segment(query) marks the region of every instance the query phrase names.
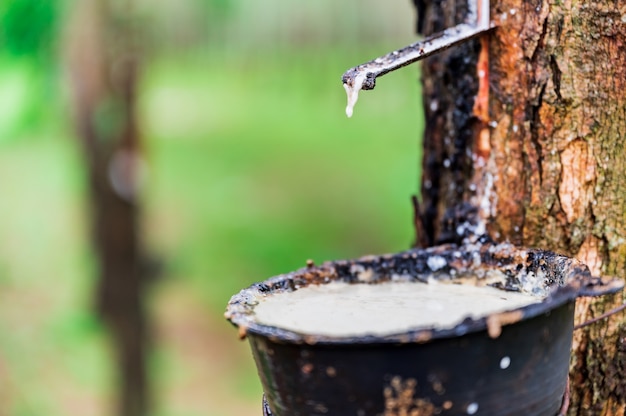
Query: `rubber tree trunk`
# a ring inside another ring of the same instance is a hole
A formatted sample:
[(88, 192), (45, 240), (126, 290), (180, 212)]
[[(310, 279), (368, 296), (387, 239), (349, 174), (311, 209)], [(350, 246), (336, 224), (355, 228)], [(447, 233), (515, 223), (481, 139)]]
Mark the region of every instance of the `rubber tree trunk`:
[(145, 313), (142, 304), (143, 283), (140, 265), (142, 256), (139, 233), (139, 207), (137, 195), (140, 170), (139, 141), (135, 109), (137, 77), (137, 62), (133, 28), (128, 17), (127, 5), (105, 0), (79, 0), (74, 6), (72, 18), (68, 24), (67, 49), (68, 65), (75, 117), (75, 126), (81, 142), (89, 180), (89, 199), (91, 211), (91, 234), (99, 268), (97, 300), (99, 312), (110, 332), (118, 363), (119, 395), (119, 410), (115, 413), (124, 416), (141, 416), (147, 413), (147, 393), (145, 361), (146, 338)]
[[(626, 262), (626, 52), (626, 1), (597, 1), (491, 0), (491, 17), (498, 27), (487, 35), (424, 61), (422, 74), (426, 121), (421, 199), (416, 209), (417, 241), (421, 246), (460, 241), (469, 235), (486, 233), (494, 240), (553, 250), (576, 257), (586, 263), (594, 274), (624, 277)], [(620, 313), (576, 332), (571, 363), (571, 415), (624, 415), (626, 411), (626, 314)], [(461, 21), (466, 12), (466, 1), (416, 0), (419, 32), (430, 34)], [(598, 299), (583, 298), (577, 302), (576, 319), (579, 323), (598, 316), (625, 301), (622, 294)]]

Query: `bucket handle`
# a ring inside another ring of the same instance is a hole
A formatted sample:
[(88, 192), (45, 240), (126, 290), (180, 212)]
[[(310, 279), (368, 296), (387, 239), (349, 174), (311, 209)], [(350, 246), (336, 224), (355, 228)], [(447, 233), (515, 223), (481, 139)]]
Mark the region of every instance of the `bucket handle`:
[[(593, 297), (602, 296), (619, 292), (624, 288), (624, 281), (615, 278), (605, 277), (593, 277), (584, 281), (578, 293), (578, 297)], [(580, 329), (598, 322), (622, 311), (626, 309), (626, 302), (621, 305), (616, 307), (597, 317), (574, 326), (574, 330)]]
[(611, 277), (591, 277), (582, 280), (578, 293), (578, 297), (594, 297), (617, 293), (623, 289), (625, 284), (623, 280)]

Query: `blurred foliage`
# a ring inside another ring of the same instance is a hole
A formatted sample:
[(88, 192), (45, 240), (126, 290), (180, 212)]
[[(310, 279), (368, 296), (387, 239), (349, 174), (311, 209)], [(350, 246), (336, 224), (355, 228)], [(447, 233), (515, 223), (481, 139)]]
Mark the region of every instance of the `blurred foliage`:
[[(142, 66), (139, 114), (149, 174), (143, 192), (143, 234), (149, 249), (164, 265), (163, 275), (146, 300), (154, 314), (156, 350), (152, 359), (152, 377), (156, 386), (156, 416), (248, 414), (235, 406), (244, 403), (257, 410), (261, 389), (247, 349), (220, 315), (230, 295), (253, 282), (303, 266), (308, 258), (319, 261), (406, 249), (412, 241), (410, 196), (416, 192), (419, 172), (419, 91), (416, 71), (408, 68), (380, 79), (375, 91), (362, 93), (352, 120), (344, 117), (345, 95), (339, 79), (344, 70), (413, 40), (410, 1), (386, 3), (370, 0), (297, 2), (285, 0), (135, 0), (136, 15), (149, 42)], [(114, 391), (108, 344), (92, 311), (93, 259), (87, 235), (86, 179), (69, 114), (58, 44), (65, 11), (60, 1), (4, 0), (0, 5), (0, 178), (0, 282), (0, 415), (109, 415)], [(18, 39), (33, 18), (32, 40)], [(9, 30), (3, 22), (18, 19)]]
[[(223, 18), (231, 16), (234, 12), (236, 7), (235, 0), (202, 0), (207, 8), (207, 13), (213, 13), (217, 17)], [(216, 20), (214, 17), (212, 20)]]
[(8, 53), (20, 56), (28, 55), (35, 56), (50, 56), (55, 45), (54, 41), (56, 34), (58, 19), (58, 1), (27, 0), (3, 0), (0, 4), (0, 50), (4, 49)]
[(59, 120), (67, 116), (67, 107), (60, 94), (61, 90), (58, 84), (58, 71), (55, 64), (44, 65), (45, 71), (43, 71), (39, 58), (33, 59), (28, 55), (16, 59), (0, 53), (0, 108), (0, 144), (24, 140), (31, 140), (37, 137), (37, 133), (48, 128), (52, 129), (59, 125)]
[(24, 138), (35, 128), (41, 128), (52, 123), (59, 123), (53, 120), (59, 117), (59, 97), (57, 61), (57, 52), (59, 28), (61, 19), (62, 1), (18, 0), (3, 0), (0, 4), (0, 92), (0, 112), (3, 116), (0, 125), (0, 143)]

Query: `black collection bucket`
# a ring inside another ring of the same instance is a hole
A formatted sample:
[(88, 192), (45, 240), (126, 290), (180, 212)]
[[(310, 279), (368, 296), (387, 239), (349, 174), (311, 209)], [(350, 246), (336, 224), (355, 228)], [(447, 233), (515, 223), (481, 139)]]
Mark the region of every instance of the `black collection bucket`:
[[(318, 267), (312, 266), (258, 283), (233, 296), (227, 307), (226, 316), (249, 341), (266, 398), (263, 407), (264, 414), (278, 416), (363, 416), (438, 415), (554, 416), (559, 412), (566, 387), (573, 329), (575, 299), (580, 296), (596, 296), (617, 292), (624, 286), (621, 281), (592, 277), (586, 266), (574, 259), (543, 250), (518, 248), (508, 244), (473, 244), (462, 246), (440, 246), (422, 250), (416, 249), (393, 255), (370, 256), (355, 260), (328, 262)], [(488, 279), (489, 285), (503, 290), (516, 291), (531, 284), (538, 290), (546, 290), (547, 297), (541, 302), (475, 319), (468, 318), (454, 327), (445, 329), (419, 328), (393, 335), (335, 337), (301, 333), (256, 323), (253, 309), (259, 297), (294, 290), (312, 284), (325, 284), (335, 280), (361, 285), (364, 272), (369, 285), (392, 280), (396, 275), (413, 281), (450, 280), (465, 284), (482, 284)]]

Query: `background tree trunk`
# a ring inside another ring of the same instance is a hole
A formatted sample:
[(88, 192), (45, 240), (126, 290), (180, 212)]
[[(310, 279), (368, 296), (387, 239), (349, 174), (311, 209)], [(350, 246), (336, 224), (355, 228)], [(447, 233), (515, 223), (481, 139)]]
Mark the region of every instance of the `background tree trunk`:
[(138, 183), (141, 165), (139, 154), (139, 137), (136, 118), (137, 50), (127, 2), (120, 3), (104, 0), (81, 0), (75, 4), (73, 19), (70, 23), (67, 43), (68, 61), (74, 104), (76, 129), (81, 142), (88, 171), (92, 237), (99, 268), (97, 300), (99, 313), (110, 331), (117, 360), (120, 404), (118, 414), (122, 416), (141, 416), (147, 413), (147, 388), (145, 362), (146, 336), (145, 313), (142, 303), (143, 281), (140, 265), (142, 257), (139, 233)]
[[(469, 235), (487, 233), (493, 240), (552, 250), (573, 256), (586, 263), (594, 274), (624, 276), (626, 261), (626, 55), (626, 1), (573, 1), (553, 2), (541, 0), (491, 0), (491, 16), (498, 27), (488, 35), (428, 59), (423, 66), (424, 101), (426, 116), (421, 204), (416, 215), (423, 231), (417, 240), (429, 245), (447, 242), (460, 242)], [(626, 316), (621, 313), (575, 333), (570, 375), (572, 395), (570, 410), (571, 415), (624, 415), (626, 411)], [(465, 15), (466, 1), (415, 0), (419, 14), (418, 29), (428, 35), (458, 22)], [(624, 301), (622, 294), (597, 299), (583, 298), (577, 302), (576, 318), (579, 323), (597, 316)]]

